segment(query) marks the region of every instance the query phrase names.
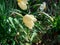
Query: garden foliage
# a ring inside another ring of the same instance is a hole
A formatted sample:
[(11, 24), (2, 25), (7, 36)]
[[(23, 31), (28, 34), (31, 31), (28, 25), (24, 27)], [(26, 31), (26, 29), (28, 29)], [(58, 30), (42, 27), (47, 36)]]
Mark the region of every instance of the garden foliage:
[(60, 45), (60, 0), (0, 0), (0, 45)]

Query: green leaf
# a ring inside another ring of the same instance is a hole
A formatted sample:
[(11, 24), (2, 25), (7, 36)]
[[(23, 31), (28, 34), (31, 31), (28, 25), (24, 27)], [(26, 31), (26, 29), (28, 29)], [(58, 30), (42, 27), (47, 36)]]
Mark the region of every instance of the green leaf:
[(13, 22), (13, 18), (11, 17), (8, 18), (13, 28), (14, 27), (15, 29), (15, 26)]

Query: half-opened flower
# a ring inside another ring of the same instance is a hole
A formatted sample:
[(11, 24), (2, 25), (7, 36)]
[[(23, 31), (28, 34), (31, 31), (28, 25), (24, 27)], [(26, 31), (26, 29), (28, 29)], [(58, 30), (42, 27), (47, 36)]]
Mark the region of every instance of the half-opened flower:
[(27, 8), (28, 1), (26, 0), (17, 0), (18, 4), (18, 5), (22, 10), (26, 10)]
[(30, 29), (32, 29), (34, 26), (34, 22), (38, 21), (37, 20), (33, 15), (29, 15), (27, 14), (23, 17), (23, 21), (26, 26)]
[(42, 2), (44, 3), (40, 5), (40, 10), (42, 11), (46, 9), (46, 2)]

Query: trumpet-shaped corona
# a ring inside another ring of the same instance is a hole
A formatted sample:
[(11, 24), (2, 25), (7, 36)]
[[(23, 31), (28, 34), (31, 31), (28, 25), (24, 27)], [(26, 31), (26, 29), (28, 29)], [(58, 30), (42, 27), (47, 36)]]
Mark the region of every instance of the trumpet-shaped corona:
[(18, 4), (18, 5), (22, 10), (26, 10), (27, 8), (28, 1), (26, 0), (17, 0)]
[(33, 15), (29, 15), (27, 14), (23, 17), (23, 21), (26, 26), (30, 29), (32, 29), (34, 26), (34, 22), (38, 21), (37, 20)]

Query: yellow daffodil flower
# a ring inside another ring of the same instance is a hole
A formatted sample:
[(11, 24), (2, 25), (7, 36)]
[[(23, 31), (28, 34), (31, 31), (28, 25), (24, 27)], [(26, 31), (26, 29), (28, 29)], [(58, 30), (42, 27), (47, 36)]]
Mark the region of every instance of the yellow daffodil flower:
[(27, 14), (23, 17), (23, 21), (26, 26), (30, 29), (32, 29), (34, 26), (34, 22), (38, 21), (37, 20), (33, 15), (29, 15)]
[(26, 0), (17, 0), (18, 4), (18, 5), (22, 10), (26, 10), (27, 8), (28, 1)]

